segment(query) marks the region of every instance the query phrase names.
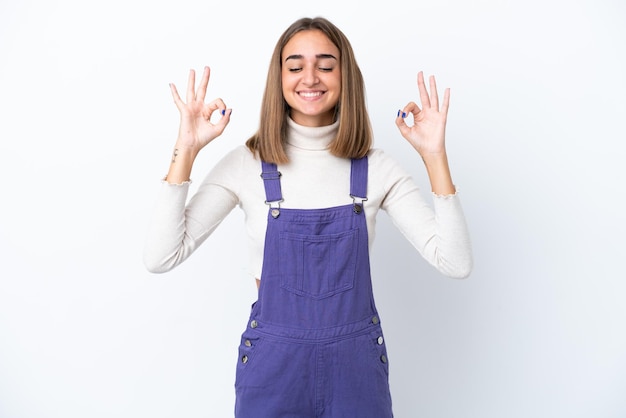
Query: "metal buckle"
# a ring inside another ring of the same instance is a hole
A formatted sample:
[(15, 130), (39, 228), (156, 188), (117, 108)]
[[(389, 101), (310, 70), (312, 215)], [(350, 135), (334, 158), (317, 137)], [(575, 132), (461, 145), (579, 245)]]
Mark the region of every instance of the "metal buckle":
[(352, 197), (353, 201), (353, 210), (355, 214), (358, 214), (362, 213), (363, 209), (363, 202), (369, 200), (365, 197), (360, 197), (352, 195), (349, 195)]
[[(274, 171), (272, 172), (262, 172), (260, 175), (261, 178), (265, 180), (267, 179), (269, 180), (281, 178), (282, 174), (280, 171)], [(278, 175), (273, 175), (273, 174), (277, 174)]]
[[(284, 199), (282, 199), (278, 201), (273, 201), (271, 202), (265, 201), (265, 205), (266, 203), (270, 207), (270, 211), (271, 215), (274, 219), (277, 218), (280, 214), (280, 203), (284, 201)], [(277, 206), (272, 206), (274, 204)]]

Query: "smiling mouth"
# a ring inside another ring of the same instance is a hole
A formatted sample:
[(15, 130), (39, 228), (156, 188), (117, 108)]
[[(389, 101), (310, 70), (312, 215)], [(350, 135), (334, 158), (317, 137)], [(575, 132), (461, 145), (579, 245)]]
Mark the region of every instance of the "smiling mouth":
[(313, 98), (322, 96), (325, 92), (319, 91), (315, 91), (317, 92), (298, 92), (298, 95), (305, 98)]

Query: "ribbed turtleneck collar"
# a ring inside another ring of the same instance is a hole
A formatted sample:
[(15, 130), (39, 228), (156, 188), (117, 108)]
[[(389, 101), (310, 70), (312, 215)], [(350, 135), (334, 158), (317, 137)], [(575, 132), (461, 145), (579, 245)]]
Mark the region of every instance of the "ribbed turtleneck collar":
[(330, 125), (319, 127), (310, 127), (299, 125), (290, 118), (288, 120), (287, 143), (295, 148), (312, 151), (319, 151), (328, 149), (329, 144), (335, 139), (338, 130), (339, 120)]

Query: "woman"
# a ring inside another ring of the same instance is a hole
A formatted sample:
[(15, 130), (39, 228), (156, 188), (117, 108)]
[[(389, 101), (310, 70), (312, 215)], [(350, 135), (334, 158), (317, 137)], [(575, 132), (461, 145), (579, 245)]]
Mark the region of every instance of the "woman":
[[(181, 99), (174, 85), (169, 86), (182, 119), (169, 171), (164, 180), (145, 249), (144, 263), (151, 272), (166, 272), (185, 260), (210, 234), (236, 205), (244, 210), (251, 255), (250, 274), (257, 279), (258, 295), (240, 343), (237, 367), (235, 416), (240, 417), (392, 417), (388, 380), (388, 360), (379, 317), (372, 293), (368, 255), (374, 236), (375, 218), (379, 208), (387, 211), (395, 224), (426, 260), (447, 276), (461, 278), (469, 275), (472, 265), (469, 237), (460, 203), (450, 174), (445, 147), (445, 127), (450, 94), (447, 88), (440, 107), (434, 76), (429, 79), (430, 95), (421, 72), (417, 75), (421, 107), (411, 102), (397, 113), (396, 123), (401, 133), (419, 153), (427, 169), (433, 193), (433, 207), (428, 205), (410, 176), (381, 150), (371, 148), (372, 138), (362, 76), (347, 37), (326, 18), (303, 18), (293, 23), (278, 40), (271, 61), (264, 95), (259, 131), (242, 146), (235, 148), (213, 168), (192, 198), (186, 203), (192, 165), (199, 151), (224, 131), (232, 112), (221, 99), (204, 104), (210, 69), (206, 68), (196, 91), (194, 71), (190, 71), (185, 102)], [(210, 117), (216, 110), (222, 117), (212, 124)], [(414, 123), (410, 127), (404, 120), (411, 113)]]

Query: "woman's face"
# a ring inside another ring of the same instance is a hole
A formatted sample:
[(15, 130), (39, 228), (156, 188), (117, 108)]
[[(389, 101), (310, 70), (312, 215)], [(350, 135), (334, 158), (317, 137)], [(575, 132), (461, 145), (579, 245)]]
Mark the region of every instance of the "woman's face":
[(340, 99), (341, 87), (340, 54), (338, 49), (323, 32), (316, 30), (307, 30), (296, 33), (285, 45), (282, 52), (282, 93), (290, 108), (290, 117), (298, 124), (305, 126), (323, 126), (333, 124), (335, 115), (335, 107)]

